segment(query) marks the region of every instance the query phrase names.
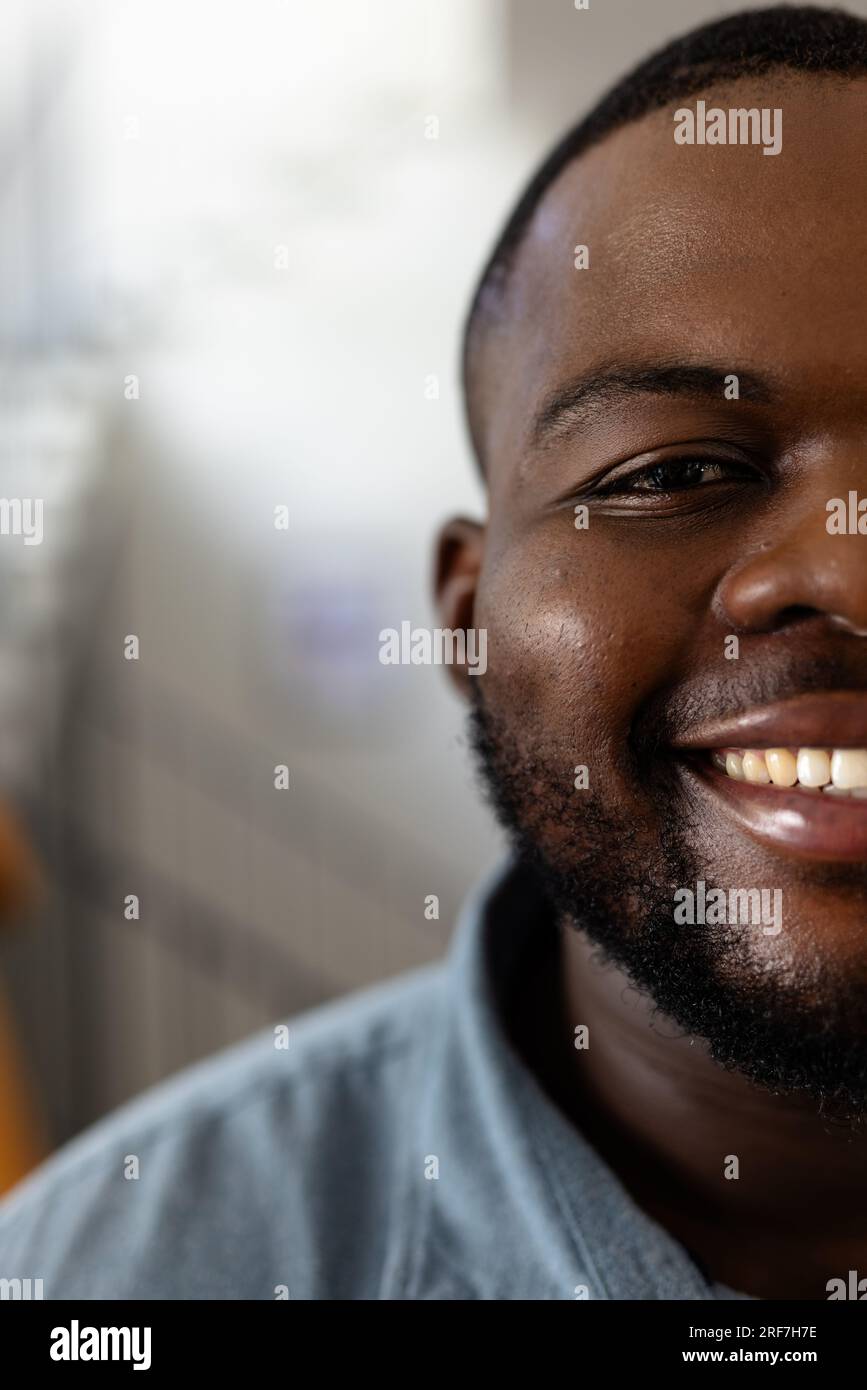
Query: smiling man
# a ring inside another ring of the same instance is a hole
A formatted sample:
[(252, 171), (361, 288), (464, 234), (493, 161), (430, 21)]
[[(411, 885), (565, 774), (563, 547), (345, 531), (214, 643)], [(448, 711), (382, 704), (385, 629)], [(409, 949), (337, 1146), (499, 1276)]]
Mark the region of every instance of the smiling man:
[[(827, 525), (836, 500), (867, 486), (867, 408), (865, 178), (867, 174), (867, 50), (862, 22), (810, 9), (735, 16), (656, 56), (552, 154), (513, 215), (485, 271), (468, 324), (465, 357), (470, 428), (491, 496), (488, 526), (453, 524), (443, 540), (440, 580), (448, 617), (487, 629), (491, 664), (484, 682), (469, 685), (477, 740), (495, 803), (566, 929), (547, 957), (537, 941), (534, 995), (521, 1001), (524, 1049), (548, 1090), (653, 1214), (723, 1280), (760, 1295), (820, 1296), (828, 1277), (867, 1263), (863, 1121), (867, 1097), (867, 554), (859, 528)], [(702, 90), (710, 107), (782, 112), (781, 157), (767, 161), (753, 145), (684, 145), (672, 136), (672, 110)], [(734, 885), (745, 908), (774, 893), (779, 931), (758, 913), (726, 911)], [(586, 1050), (566, 1047), (571, 1022), (586, 1027)], [(717, 912), (677, 911), (698, 892)]]
[[(487, 634), (484, 675), (458, 669), (488, 790), (515, 844), (511, 862), (468, 903), (447, 962), (291, 1023), (285, 1049), (276, 1030), (155, 1090), (59, 1154), (0, 1209), (0, 1277), (44, 1279), (45, 1297), (500, 1299), (856, 1298), (867, 1263), (867, 537), (839, 521), (867, 491), (867, 24), (835, 12), (785, 8), (736, 16), (677, 41), (623, 80), (554, 151), (524, 192), (485, 270), (468, 319), (464, 359), (469, 428), (490, 497), (487, 524), (453, 521), (439, 540), (437, 585), (445, 629)], [(703, 140), (674, 138), (700, 100)], [(773, 158), (751, 133), (773, 132)]]

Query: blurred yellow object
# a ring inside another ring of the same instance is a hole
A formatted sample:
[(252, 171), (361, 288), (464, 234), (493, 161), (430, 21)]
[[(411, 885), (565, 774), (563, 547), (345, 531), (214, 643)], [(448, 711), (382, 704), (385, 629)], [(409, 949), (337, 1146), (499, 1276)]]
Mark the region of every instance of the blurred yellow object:
[(35, 1109), (25, 1078), (7, 1009), (6, 1001), (0, 994), (0, 1193), (6, 1192), (45, 1157), (46, 1148), (36, 1117)]
[(0, 930), (4, 924), (1, 917), (30, 908), (42, 893), (42, 875), (37, 857), (16, 815), (8, 805), (0, 802)]
[[(37, 1109), (15, 1037), (6, 999), (0, 994), (0, 1195), (15, 1184), (46, 1155), (46, 1145), (36, 1116)], [(11, 915), (29, 908), (40, 896), (42, 880), (38, 861), (14, 813), (6, 806), (0, 804), (0, 931)]]

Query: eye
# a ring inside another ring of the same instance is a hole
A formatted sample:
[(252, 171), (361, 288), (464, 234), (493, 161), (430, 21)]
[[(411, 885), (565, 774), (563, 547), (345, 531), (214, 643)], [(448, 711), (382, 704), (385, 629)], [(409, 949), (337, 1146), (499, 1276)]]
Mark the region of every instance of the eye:
[(602, 481), (596, 489), (596, 496), (609, 496), (629, 494), (642, 494), (667, 495), (739, 479), (755, 478), (755, 472), (741, 461), (715, 458), (699, 458), (691, 457), (666, 459)]

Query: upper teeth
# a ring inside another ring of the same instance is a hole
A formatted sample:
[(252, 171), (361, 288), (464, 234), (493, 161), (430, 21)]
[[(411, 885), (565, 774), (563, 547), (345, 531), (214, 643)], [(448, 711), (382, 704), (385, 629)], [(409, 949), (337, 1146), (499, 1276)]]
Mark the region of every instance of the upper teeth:
[(803, 747), (798, 749), (780, 748), (714, 752), (714, 761), (729, 777), (751, 783), (824, 790), (832, 792), (850, 792), (856, 796), (867, 797), (867, 749), (833, 749)]

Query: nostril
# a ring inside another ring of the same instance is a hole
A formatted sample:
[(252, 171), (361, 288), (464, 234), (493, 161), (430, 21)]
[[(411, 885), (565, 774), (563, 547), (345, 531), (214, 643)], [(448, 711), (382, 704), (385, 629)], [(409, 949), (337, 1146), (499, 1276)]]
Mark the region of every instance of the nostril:
[(774, 627), (778, 629), (796, 625), (802, 622), (821, 616), (819, 609), (806, 605), (791, 605), (779, 611), (774, 622)]

